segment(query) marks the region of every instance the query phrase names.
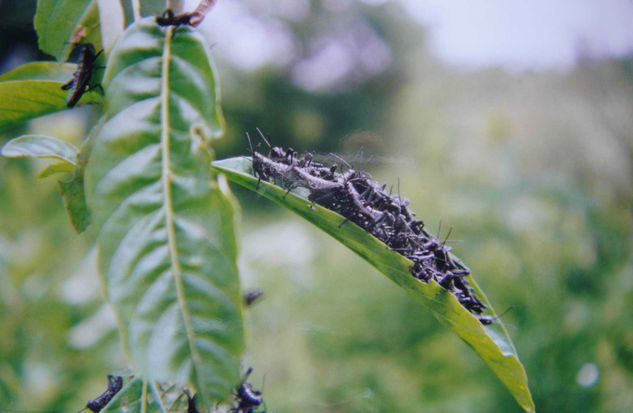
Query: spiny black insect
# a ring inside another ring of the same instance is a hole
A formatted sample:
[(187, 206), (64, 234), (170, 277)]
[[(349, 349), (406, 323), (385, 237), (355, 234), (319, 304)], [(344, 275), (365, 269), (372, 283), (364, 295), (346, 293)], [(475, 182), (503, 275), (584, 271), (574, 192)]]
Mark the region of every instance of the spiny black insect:
[(108, 386), (106, 390), (98, 397), (90, 401), (86, 404), (86, 408), (90, 410), (95, 413), (99, 413), (123, 387), (123, 378), (119, 376), (108, 375)]
[(236, 413), (267, 413), (264, 411), (257, 411), (258, 407), (263, 404), (263, 397), (261, 392), (253, 389), (251, 385), (247, 382), (248, 376), (252, 373), (252, 368), (249, 368), (244, 376), (240, 385), (235, 389), (234, 396), (234, 407), (229, 410)]
[(475, 295), (466, 277), (471, 273), (470, 269), (450, 254), (452, 248), (445, 244), (451, 231), (443, 242), (425, 230), (423, 221), (415, 219), (415, 214), (408, 209), (409, 200), (397, 194), (393, 195), (386, 187), (371, 179), (370, 175), (364, 172), (354, 170), (346, 161), (343, 165), (346, 169), (341, 172), (336, 172), (341, 166), (336, 164), (329, 166), (314, 160), (314, 156), (310, 154), (300, 156), (291, 148), (270, 147), (268, 157), (252, 150), (252, 168), (255, 176), (260, 180), (271, 182), (288, 190), (300, 187), (309, 189), (308, 200), (340, 214), (345, 218), (341, 225), (348, 221), (352, 221), (383, 242), (393, 250), (414, 262), (410, 269), (414, 277), (425, 282), (435, 280), (445, 289), (451, 292), (468, 311), (476, 315), (482, 324), (487, 325), (492, 322), (489, 318), (482, 315), (486, 307)]
[[(78, 102), (84, 93), (90, 90), (89, 84), (93, 71), (96, 67), (95, 62), (102, 51), (96, 53), (94, 47), (91, 43), (86, 43), (75, 46), (79, 49), (79, 56), (77, 66), (72, 79), (61, 87), (62, 90), (70, 90), (66, 103), (68, 108), (74, 107)], [(94, 87), (101, 87), (98, 85)]]

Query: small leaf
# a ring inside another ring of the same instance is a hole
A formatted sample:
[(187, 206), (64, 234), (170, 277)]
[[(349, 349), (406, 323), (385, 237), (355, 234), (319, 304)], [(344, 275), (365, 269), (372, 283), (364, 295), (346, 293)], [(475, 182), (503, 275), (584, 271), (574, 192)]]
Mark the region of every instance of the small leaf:
[(44, 135), (24, 135), (13, 139), (6, 143), (2, 149), (1, 154), (6, 157), (17, 158), (24, 157), (47, 158), (54, 158), (65, 162), (70, 165), (75, 166), (77, 162), (77, 157), (78, 149), (74, 145), (56, 138)]
[(83, 143), (77, 155), (77, 163), (72, 178), (68, 181), (58, 181), (60, 193), (63, 199), (64, 205), (72, 225), (78, 233), (82, 233), (91, 224), (91, 214), (87, 204), (84, 186), (84, 174), (96, 135), (100, 132), (104, 120), (102, 117), (92, 129), (86, 139)]
[(137, 377), (128, 382), (112, 399), (100, 413), (167, 413), (165, 406), (163, 406), (160, 393), (155, 384), (150, 384), (142, 379)]
[(75, 168), (73, 165), (67, 162), (58, 162), (60, 163), (55, 163), (47, 166), (38, 174), (38, 178), (42, 179), (56, 174), (74, 172)]
[(70, 53), (74, 43), (92, 43), (97, 51), (102, 48), (99, 26), (99, 18), (96, 0), (38, 0), (34, 23), (38, 36), (39, 49), (55, 57), (59, 61), (65, 61)]
[(214, 401), (226, 399), (239, 379), (240, 358), (243, 348), (242, 307), (236, 261), (235, 208), (225, 186), (211, 175), (208, 147), (209, 139), (223, 134), (223, 123), (215, 74), (208, 46), (201, 35), (189, 27), (159, 28), (152, 16), (136, 22), (120, 37), (109, 56), (103, 83), (107, 98), (105, 123), (96, 138), (86, 173), (86, 189), (98, 236), (100, 274), (104, 277), (105, 291), (118, 316), (123, 344), (131, 359), (134, 373), (157, 381), (169, 381), (197, 389), (202, 405), (212, 406)]
[(24, 64), (10, 71), (0, 75), (0, 81), (33, 80), (44, 80), (64, 82), (71, 80), (77, 65), (69, 63), (45, 62), (41, 61), (39, 62), (32, 62)]
[[(484, 326), (462, 306), (454, 295), (449, 293), (436, 282), (425, 283), (413, 277), (410, 272), (410, 268), (414, 263), (388, 248), (385, 244), (352, 222), (347, 222), (342, 228), (340, 224), (345, 220), (341, 215), (324, 208), (271, 183), (261, 181), (258, 187), (258, 179), (253, 176), (251, 159), (243, 157), (237, 157), (212, 163), (218, 172), (225, 173), (228, 179), (258, 193), (291, 210), (314, 224), (348, 247), (405, 290), (415, 299), (430, 310), (440, 322), (450, 328), (476, 352), (504, 384), (520, 405), (527, 412), (534, 412), (535, 409), (527, 383), (527, 376), (509, 336), (503, 326), (499, 325)], [(491, 311), (491, 315), (495, 315), (489, 302), (472, 277), (468, 276), (469, 283), (474, 287), (478, 297), (484, 302)]]
[[(0, 82), (0, 115), (0, 130), (15, 126), (33, 118), (67, 109), (66, 102), (67, 91), (60, 89), (65, 82), (57, 81), (29, 80), (10, 81)], [(102, 96), (96, 91), (91, 91), (84, 94), (80, 100), (79, 105), (90, 103), (98, 103), (102, 102)]]
[(76, 174), (70, 181), (58, 181), (59, 189), (62, 196), (65, 207), (72, 225), (78, 233), (82, 232), (90, 225), (90, 213), (86, 203), (84, 189), (84, 180), (83, 175)]

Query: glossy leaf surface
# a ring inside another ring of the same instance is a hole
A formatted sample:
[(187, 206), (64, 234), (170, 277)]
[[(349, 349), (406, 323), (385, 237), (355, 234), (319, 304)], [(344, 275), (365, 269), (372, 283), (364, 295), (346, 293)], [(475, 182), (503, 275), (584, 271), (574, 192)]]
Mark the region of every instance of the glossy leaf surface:
[(41, 61), (39, 62), (31, 62), (17, 67), (7, 72), (0, 75), (0, 81), (19, 80), (46, 80), (64, 82), (64, 83), (71, 79), (76, 68), (75, 64), (68, 63), (46, 62)]
[[(14, 126), (36, 117), (68, 109), (66, 105), (66, 99), (68, 92), (60, 89), (65, 82), (42, 80), (11, 80), (9, 81), (0, 81), (0, 96), (4, 97), (0, 101), (0, 130)], [(91, 91), (84, 94), (78, 104), (99, 103), (103, 99), (97, 91)]]
[(38, 0), (34, 21), (34, 25), (38, 35), (39, 47), (42, 51), (51, 55), (59, 61), (65, 61), (72, 50), (74, 43), (92, 43), (97, 51), (102, 48), (99, 26), (99, 17), (96, 0)]
[(77, 157), (78, 149), (74, 145), (56, 138), (44, 135), (24, 135), (11, 140), (5, 144), (2, 148), (1, 154), (6, 157), (18, 158), (22, 157), (51, 158), (57, 159), (74, 166), (77, 162)]
[[(271, 183), (258, 181), (253, 175), (250, 158), (238, 157), (225, 160), (213, 162), (214, 167), (231, 181), (250, 189), (293, 211), (317, 226), (352, 250), (409, 293), (415, 299), (431, 311), (441, 323), (449, 327), (475, 351), (505, 385), (526, 412), (534, 412), (535, 410), (527, 382), (527, 376), (509, 336), (503, 326), (497, 325), (484, 326), (460, 304), (454, 295), (449, 293), (436, 282), (425, 283), (413, 277), (409, 269), (414, 263), (392, 250), (383, 243), (352, 222), (348, 222), (341, 226), (345, 220), (341, 215), (312, 203), (306, 199)], [(488, 315), (495, 315), (490, 304), (471, 276), (467, 280), (475, 288), (476, 294), (491, 310)]]
[(200, 393), (201, 402), (209, 406), (215, 401), (229, 397), (231, 389), (239, 380), (239, 362), (243, 347), (242, 315), (236, 261), (236, 245), (234, 229), (235, 207), (226, 181), (217, 181), (211, 172), (209, 146), (210, 140), (224, 132), (214, 71), (208, 47), (197, 32), (189, 28), (159, 28), (151, 17), (134, 24), (125, 31), (110, 54), (103, 84), (106, 94), (106, 120), (94, 143), (86, 175), (88, 198), (95, 226), (99, 232), (100, 270), (105, 279), (106, 293), (117, 314), (123, 342), (132, 361), (134, 372), (152, 380), (175, 382), (179, 385), (192, 385)]

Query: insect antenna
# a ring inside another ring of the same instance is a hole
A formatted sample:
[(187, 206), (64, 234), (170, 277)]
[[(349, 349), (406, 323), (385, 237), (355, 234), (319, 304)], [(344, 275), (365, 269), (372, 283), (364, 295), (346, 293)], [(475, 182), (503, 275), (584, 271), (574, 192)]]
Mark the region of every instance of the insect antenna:
[(247, 132), (246, 131), (246, 135), (249, 145), (249, 147), (251, 155), (255, 154), (254, 153), (254, 151), (252, 143), (250, 136), (251, 135)]
[[(510, 306), (504, 311), (502, 313), (495, 316), (483, 316), (479, 317), (479, 321), (484, 325), (490, 325), (510, 311), (514, 308), (514, 306)], [(504, 326), (516, 328), (516, 327), (511, 325), (505, 324), (503, 324)]]
[(338, 159), (349, 169), (353, 169), (352, 165), (339, 155), (335, 153), (330, 152), (330, 155)]
[(268, 149), (272, 148), (271, 144), (269, 142), (265, 137), (261, 130), (260, 131), (259, 127), (256, 127), (256, 129), (260, 136), (267, 145), (270, 148)]
[(449, 237), (453, 229), (453, 227), (450, 227), (444, 240), (442, 243), (442, 245), (445, 245), (448, 240)]

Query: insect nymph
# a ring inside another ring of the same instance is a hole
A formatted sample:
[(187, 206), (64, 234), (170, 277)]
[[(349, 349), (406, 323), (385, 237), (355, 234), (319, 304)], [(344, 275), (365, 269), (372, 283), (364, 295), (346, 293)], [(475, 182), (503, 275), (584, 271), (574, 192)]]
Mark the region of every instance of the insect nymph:
[(86, 408), (90, 410), (95, 413), (99, 413), (123, 387), (123, 378), (120, 376), (116, 376), (108, 375), (108, 386), (106, 390), (98, 397), (90, 401), (86, 404)]
[(86, 91), (90, 90), (90, 86), (89, 86), (93, 71), (95, 68), (95, 62), (101, 52), (96, 53), (93, 45), (89, 43), (77, 45), (79, 52), (79, 57), (76, 69), (71, 80), (62, 86), (62, 90), (70, 90), (69, 94), (66, 101), (67, 107), (71, 108), (75, 106)]
[[(364, 172), (353, 170), (350, 164), (328, 166), (315, 161), (312, 154), (300, 156), (290, 148), (271, 147), (268, 157), (252, 150), (252, 167), (254, 175), (260, 180), (269, 181), (290, 191), (300, 186), (309, 190), (308, 200), (342, 215), (344, 220), (339, 227), (349, 221), (353, 222), (394, 250), (414, 262), (409, 271), (414, 277), (425, 282), (435, 281), (442, 287), (453, 294), (464, 308), (476, 316), (483, 325), (490, 325), (492, 320), (482, 314), (486, 307), (476, 296), (467, 278), (471, 271), (450, 253), (451, 248), (424, 229), (424, 222), (415, 219), (415, 214), (408, 209), (409, 200), (385, 190), (386, 185), (381, 185)], [(335, 171), (341, 166), (345, 166), (345, 170), (339, 173)]]

